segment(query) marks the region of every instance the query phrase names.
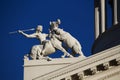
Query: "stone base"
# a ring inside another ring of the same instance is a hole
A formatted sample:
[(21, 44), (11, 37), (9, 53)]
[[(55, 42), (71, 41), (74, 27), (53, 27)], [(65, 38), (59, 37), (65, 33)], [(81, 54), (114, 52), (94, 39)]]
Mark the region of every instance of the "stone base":
[(86, 58), (84, 57), (77, 57), (73, 58), (57, 58), (50, 60), (52, 61), (43, 60), (45, 59), (41, 60), (25, 60), (24, 63), (24, 80), (31, 80), (40, 76), (50, 74), (50, 72), (52, 72), (56, 70), (58, 70), (65, 67), (66, 66), (72, 63), (83, 60), (84, 59)]

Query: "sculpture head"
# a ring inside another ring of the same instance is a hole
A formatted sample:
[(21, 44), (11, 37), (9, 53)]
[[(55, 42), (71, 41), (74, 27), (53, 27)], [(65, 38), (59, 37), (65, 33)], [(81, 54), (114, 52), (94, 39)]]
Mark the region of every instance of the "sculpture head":
[(61, 23), (60, 19), (57, 19), (57, 21), (53, 21), (51, 22), (50, 20), (50, 30), (53, 30), (58, 28)]
[(43, 27), (41, 26), (43, 25), (38, 25), (36, 29), (36, 31), (41, 32), (42, 32)]

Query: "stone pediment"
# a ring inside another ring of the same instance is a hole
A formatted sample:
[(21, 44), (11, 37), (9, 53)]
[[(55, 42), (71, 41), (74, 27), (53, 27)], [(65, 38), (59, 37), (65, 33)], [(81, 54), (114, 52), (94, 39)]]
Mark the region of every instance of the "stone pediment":
[(69, 65), (78, 61), (80, 61), (86, 58), (84, 57), (78, 57), (74, 58), (55, 58), (51, 60), (53, 61), (48, 61), (44, 59), (42, 60), (25, 60), (24, 63), (24, 80), (32, 80), (32, 79), (37, 77), (40, 76), (45, 76), (45, 75), (55, 71), (56, 70), (64, 68), (64, 67)]
[[(37, 74), (40, 75), (32, 78), (30, 79), (35, 80), (68, 80), (66, 79), (73, 80), (91, 80), (89, 79), (94, 80), (104, 80), (102, 79), (109, 80), (113, 80), (112, 78), (114, 78), (114, 80), (119, 80), (118, 78), (120, 78), (119, 76), (120, 74), (120, 65), (119, 67), (120, 61), (120, 45), (117, 46), (98, 53), (94, 55), (90, 56), (85, 59), (81, 60), (79, 60), (70, 64), (65, 65), (60, 68), (57, 69), (47, 73), (43, 75)], [(44, 71), (47, 71), (44, 69), (43, 67)], [(26, 67), (25, 67), (26, 69), (28, 68)], [(28, 75), (30, 76), (29, 73)], [(29, 79), (24, 79), (27, 80)]]

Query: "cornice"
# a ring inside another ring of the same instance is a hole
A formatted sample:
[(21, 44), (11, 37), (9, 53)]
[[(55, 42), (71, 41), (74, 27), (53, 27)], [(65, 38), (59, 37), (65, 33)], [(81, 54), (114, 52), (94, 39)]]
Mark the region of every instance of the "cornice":
[(120, 59), (120, 45), (117, 46), (98, 53), (89, 57), (85, 59), (69, 65), (57, 70), (51, 72), (45, 75), (39, 76), (33, 79), (34, 80), (59, 80), (56, 78), (61, 78), (61, 79), (69, 75), (72, 75), (76, 73), (82, 73), (86, 70), (93, 68), (101, 64), (103, 64), (107, 63), (112, 60), (119, 59)]

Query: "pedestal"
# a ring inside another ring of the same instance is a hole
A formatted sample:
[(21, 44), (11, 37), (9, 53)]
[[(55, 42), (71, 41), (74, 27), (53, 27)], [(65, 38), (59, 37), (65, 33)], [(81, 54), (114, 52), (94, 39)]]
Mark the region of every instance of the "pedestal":
[(75, 62), (85, 59), (85, 57), (77, 57), (75, 58), (60, 58), (52, 59), (52, 61), (42, 60), (25, 60), (24, 63), (24, 80), (32, 80), (38, 77), (43, 76), (49, 74), (50, 74), (50, 73), (65, 67), (66, 66)]

